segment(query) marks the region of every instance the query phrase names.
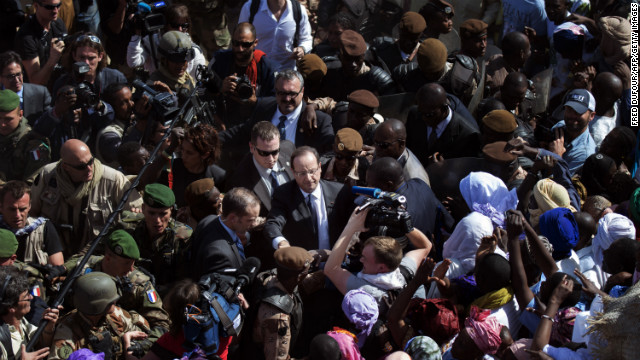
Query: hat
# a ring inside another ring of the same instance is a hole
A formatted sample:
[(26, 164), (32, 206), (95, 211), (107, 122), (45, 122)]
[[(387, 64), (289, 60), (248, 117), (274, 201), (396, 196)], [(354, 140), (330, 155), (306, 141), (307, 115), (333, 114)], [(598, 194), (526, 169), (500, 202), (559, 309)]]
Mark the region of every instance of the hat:
[(417, 59), (419, 67), (425, 75), (442, 71), (444, 69), (447, 59), (447, 50), (445, 45), (440, 40), (432, 38), (428, 38), (421, 43), (418, 50)]
[(146, 185), (143, 199), (144, 203), (148, 206), (155, 208), (164, 208), (173, 206), (175, 203), (175, 196), (172, 190), (168, 187), (164, 185), (156, 183)]
[(184, 195), (185, 200), (188, 206), (195, 206), (201, 203), (206, 200), (215, 186), (214, 180), (211, 178), (204, 178), (193, 182), (188, 185), (185, 190)]
[(513, 132), (518, 126), (514, 115), (510, 111), (506, 110), (492, 110), (487, 114), (483, 117), (482, 121), (485, 126), (490, 129), (496, 132), (505, 134)]
[(19, 107), (20, 103), (20, 99), (18, 95), (13, 91), (8, 89), (3, 89), (5, 90), (0, 90), (0, 112), (9, 112), (14, 110)]
[(481, 37), (487, 34), (488, 24), (480, 20), (476, 19), (469, 19), (465, 21), (460, 25), (460, 38), (466, 38)]
[(358, 152), (362, 150), (363, 142), (362, 138), (358, 131), (351, 128), (342, 128), (336, 133), (335, 138), (335, 144), (338, 151), (345, 151)]
[(11, 231), (4, 229), (0, 229), (0, 258), (7, 258), (13, 256), (16, 252), (18, 248), (18, 242), (15, 236)]
[(178, 31), (167, 31), (161, 38), (158, 46), (158, 50), (164, 57), (173, 62), (179, 62), (190, 61), (195, 57), (195, 53), (192, 47), (192, 41), (188, 34)]
[(423, 16), (416, 12), (408, 11), (402, 17), (399, 24), (399, 29), (407, 33), (414, 34), (419, 34), (423, 32), (426, 28), (426, 24), (425, 20)]
[(367, 90), (362, 89), (351, 92), (347, 97), (349, 101), (371, 108), (377, 108), (379, 105), (379, 101), (377, 97), (371, 92)]
[(509, 164), (517, 159), (517, 155), (513, 154), (510, 152), (503, 150), (508, 143), (504, 141), (498, 141), (486, 145), (481, 149), (486, 159), (490, 160), (494, 162), (505, 164)]
[(274, 256), (275, 261), (278, 266), (287, 270), (293, 271), (297, 271), (301, 272), (309, 267), (313, 259), (313, 258), (309, 252), (303, 248), (293, 246), (289, 247), (281, 248), (275, 251)]
[(315, 54), (306, 54), (302, 59), (297, 62), (297, 69), (302, 75), (305, 80), (313, 82), (315, 81), (318, 82), (326, 75), (327, 71), (327, 67), (323, 60), (319, 56)]
[(445, 1), (441, 0), (431, 0), (424, 6), (428, 6), (431, 8), (446, 14), (449, 15), (454, 16), (455, 14), (454, 7), (449, 3)]
[(596, 104), (594, 96), (586, 89), (574, 89), (569, 92), (565, 97), (565, 101), (564, 106), (568, 106), (580, 114), (584, 114), (588, 110), (595, 111)]
[(135, 241), (131, 235), (124, 230), (120, 229), (115, 231), (110, 234), (107, 240), (107, 247), (115, 254), (122, 257), (137, 260), (140, 258), (140, 254), (139, 249)]
[(350, 56), (361, 56), (365, 54), (367, 47), (364, 39), (361, 34), (355, 31), (351, 30), (344, 30), (340, 36), (340, 39), (342, 50)]

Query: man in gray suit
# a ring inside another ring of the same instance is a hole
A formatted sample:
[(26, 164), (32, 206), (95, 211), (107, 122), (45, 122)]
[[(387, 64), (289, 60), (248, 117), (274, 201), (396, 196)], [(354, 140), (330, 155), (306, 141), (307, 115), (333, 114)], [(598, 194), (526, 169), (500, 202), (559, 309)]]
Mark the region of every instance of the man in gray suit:
[(20, 106), (23, 111), (23, 115), (28, 121), (29, 125), (33, 126), (35, 122), (44, 112), (50, 108), (51, 98), (49, 91), (45, 86), (23, 82), (22, 58), (15, 52), (9, 51), (0, 54), (0, 82), (2, 89), (8, 89), (17, 93), (20, 98)]

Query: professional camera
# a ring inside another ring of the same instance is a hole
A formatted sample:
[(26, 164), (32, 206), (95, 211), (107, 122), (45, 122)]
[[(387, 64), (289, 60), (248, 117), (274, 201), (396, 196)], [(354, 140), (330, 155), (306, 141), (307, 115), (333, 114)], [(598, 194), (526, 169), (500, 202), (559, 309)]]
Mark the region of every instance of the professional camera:
[(249, 99), (253, 94), (253, 88), (250, 80), (246, 74), (243, 74), (235, 79), (236, 86), (235, 93), (242, 99)]
[(144, 94), (148, 97), (153, 110), (160, 118), (166, 121), (170, 121), (179, 110), (175, 97), (171, 94), (167, 92), (160, 92), (156, 91), (141, 81), (137, 79), (132, 82), (132, 87), (136, 90), (133, 94), (132, 99), (134, 102), (139, 100)]
[(89, 65), (83, 62), (75, 62), (73, 65), (73, 71), (74, 91), (77, 96), (76, 104), (76, 108), (92, 108), (99, 104), (99, 97), (93, 90), (93, 85), (84, 80), (84, 75), (90, 71)]
[(365, 220), (365, 225), (369, 230), (363, 237), (378, 236), (389, 236), (397, 239), (404, 248), (407, 244), (407, 240), (405, 235), (413, 229), (410, 215), (406, 210), (406, 198), (402, 195), (391, 192), (385, 192), (380, 189), (354, 186), (351, 192), (358, 195), (364, 195), (360, 206), (361, 212), (367, 208), (371, 208)]
[(167, 6), (167, 4), (163, 1), (158, 1), (151, 3), (139, 0), (128, 0), (128, 12), (134, 14), (134, 26), (142, 30), (143, 35), (149, 34), (162, 29), (165, 24), (165, 19), (162, 13)]

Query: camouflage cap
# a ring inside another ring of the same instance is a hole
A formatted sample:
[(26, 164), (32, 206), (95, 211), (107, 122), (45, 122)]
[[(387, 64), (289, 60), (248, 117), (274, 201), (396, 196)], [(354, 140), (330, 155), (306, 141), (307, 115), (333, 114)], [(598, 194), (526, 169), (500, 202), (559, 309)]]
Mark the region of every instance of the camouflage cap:
[(294, 246), (290, 247), (281, 248), (275, 251), (274, 256), (275, 261), (278, 266), (284, 269), (292, 271), (297, 271), (301, 272), (309, 268), (310, 265), (313, 260), (313, 258), (309, 252), (303, 248)]
[(0, 90), (0, 112), (10, 112), (14, 110), (19, 107), (20, 103), (20, 99), (18, 95), (13, 91), (8, 89), (3, 89), (5, 90)]
[(107, 247), (115, 254), (122, 257), (137, 260), (140, 258), (140, 254), (139, 249), (135, 241), (131, 235), (124, 230), (119, 229), (111, 233), (107, 240)]
[(338, 131), (335, 136), (335, 140), (336, 150), (341, 151), (358, 152), (362, 150), (363, 142), (362, 138), (358, 131), (351, 128), (343, 128)]
[(156, 183), (146, 185), (143, 200), (146, 205), (155, 208), (163, 208), (172, 207), (175, 203), (175, 196), (172, 190), (168, 187), (164, 185)]
[(360, 56), (364, 55), (367, 49), (366, 43), (362, 35), (355, 31), (351, 30), (346, 30), (342, 32), (339, 38), (341, 43), (342, 50), (349, 56)]
[(15, 236), (11, 231), (4, 229), (0, 229), (0, 258), (8, 258), (14, 255), (18, 248), (18, 242)]

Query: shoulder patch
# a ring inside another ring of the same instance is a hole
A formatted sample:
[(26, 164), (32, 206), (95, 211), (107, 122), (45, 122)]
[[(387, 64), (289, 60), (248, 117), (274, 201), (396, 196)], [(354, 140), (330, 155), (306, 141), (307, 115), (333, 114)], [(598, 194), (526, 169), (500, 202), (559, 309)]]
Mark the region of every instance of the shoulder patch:
[(149, 290), (146, 292), (147, 298), (151, 304), (156, 303), (158, 300), (158, 295), (155, 290), (151, 289), (153, 290)]
[(67, 359), (73, 352), (74, 351), (72, 347), (66, 343), (60, 347), (56, 349), (56, 353), (60, 359)]

